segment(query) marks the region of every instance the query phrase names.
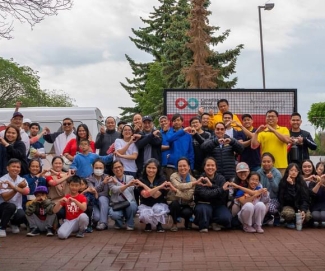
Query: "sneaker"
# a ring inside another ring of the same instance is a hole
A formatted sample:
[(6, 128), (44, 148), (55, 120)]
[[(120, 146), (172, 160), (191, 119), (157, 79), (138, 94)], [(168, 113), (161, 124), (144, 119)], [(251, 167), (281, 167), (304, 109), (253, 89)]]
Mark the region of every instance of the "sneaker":
[(165, 231), (162, 226), (161, 223), (158, 223), (157, 227), (156, 228), (156, 232), (161, 233), (165, 232)]
[(175, 225), (171, 227), (170, 230), (170, 231), (175, 232), (179, 231), (178, 230), (178, 227)]
[(96, 229), (100, 231), (104, 230), (108, 228), (106, 224), (104, 223), (99, 223), (96, 228)]
[(206, 228), (199, 230), (200, 233), (208, 233), (208, 229)]
[(272, 226), (274, 222), (274, 216), (269, 214), (266, 216), (265, 217), (263, 221), (263, 225), (268, 225)]
[(246, 224), (244, 224), (243, 229), (245, 232), (250, 233), (255, 233), (256, 231), (253, 227)]
[(6, 237), (6, 231), (1, 229), (0, 230), (0, 238), (5, 237)]
[(274, 216), (274, 219), (273, 226), (278, 227), (276, 226), (280, 226), (280, 216)]
[(151, 232), (152, 230), (151, 224), (146, 224), (145, 231), (147, 232)]
[(325, 227), (325, 222), (321, 222), (321, 225), (324, 229)]
[(79, 231), (76, 235), (77, 238), (84, 238), (84, 231)]
[(221, 226), (216, 223), (212, 223), (212, 229), (215, 231), (220, 231), (221, 230)]
[(50, 237), (53, 236), (54, 236), (54, 232), (52, 228), (50, 227), (46, 229), (48, 230), (47, 231), (46, 236)]
[(254, 224), (254, 229), (255, 229), (257, 233), (264, 233), (264, 231), (261, 226), (260, 226), (256, 224)]
[(295, 229), (296, 228), (295, 223), (291, 222), (292, 223), (286, 223), (286, 227), (290, 229)]
[(131, 227), (127, 226), (126, 229), (128, 231), (134, 231), (134, 227)]
[(121, 227), (116, 225), (115, 224), (114, 229), (119, 230), (121, 229)]
[(11, 229), (12, 233), (17, 234), (20, 232), (19, 227), (15, 225), (11, 225)]
[(86, 228), (88, 229), (85, 230), (86, 233), (92, 233), (93, 231), (92, 227), (90, 226)]
[(37, 228), (32, 228), (30, 232), (26, 234), (27, 236), (32, 237), (40, 235), (40, 230)]

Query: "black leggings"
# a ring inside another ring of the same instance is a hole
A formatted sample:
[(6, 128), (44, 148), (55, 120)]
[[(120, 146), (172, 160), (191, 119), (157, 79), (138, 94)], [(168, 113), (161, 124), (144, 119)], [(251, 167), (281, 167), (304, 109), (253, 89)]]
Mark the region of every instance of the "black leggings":
[(188, 205), (184, 205), (180, 204), (178, 200), (174, 200), (176, 201), (173, 201), (169, 204), (170, 214), (173, 220), (173, 223), (176, 224), (177, 222), (177, 218), (180, 217), (184, 218), (185, 222), (188, 222), (191, 217), (193, 213), (193, 208)]

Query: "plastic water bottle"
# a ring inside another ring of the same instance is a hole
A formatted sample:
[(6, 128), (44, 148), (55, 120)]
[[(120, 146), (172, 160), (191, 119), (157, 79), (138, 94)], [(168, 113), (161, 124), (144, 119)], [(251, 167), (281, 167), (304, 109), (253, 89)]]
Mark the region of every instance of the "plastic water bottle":
[(302, 216), (300, 211), (299, 209), (297, 214), (296, 212), (296, 229), (299, 231), (303, 230), (302, 229)]

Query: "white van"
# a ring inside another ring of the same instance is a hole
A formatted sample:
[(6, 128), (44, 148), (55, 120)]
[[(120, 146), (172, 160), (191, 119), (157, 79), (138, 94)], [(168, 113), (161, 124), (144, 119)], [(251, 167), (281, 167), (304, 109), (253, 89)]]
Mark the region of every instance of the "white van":
[[(41, 127), (48, 127), (52, 133), (53, 132), (62, 131), (62, 120), (67, 117), (71, 118), (74, 122), (74, 126), (76, 129), (78, 125), (82, 123), (87, 125), (89, 129), (92, 140), (95, 141), (100, 128), (103, 124), (103, 116), (101, 112), (98, 108), (94, 107), (26, 107), (22, 107), (18, 110), (23, 114), (24, 118), (30, 119), (33, 122), (39, 123)], [(5, 126), (9, 124), (15, 109), (13, 108), (2, 108), (0, 111), (0, 130), (4, 130)], [(44, 142), (46, 153), (50, 155), (54, 153), (51, 143)], [(47, 158), (50, 160), (50, 157)]]

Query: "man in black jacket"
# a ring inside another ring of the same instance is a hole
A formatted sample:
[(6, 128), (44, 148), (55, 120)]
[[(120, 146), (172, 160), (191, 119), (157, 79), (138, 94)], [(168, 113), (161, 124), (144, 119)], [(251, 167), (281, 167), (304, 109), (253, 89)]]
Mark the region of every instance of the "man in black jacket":
[(290, 132), (291, 144), (290, 142), (291, 148), (288, 154), (288, 162), (290, 163), (294, 162), (298, 164), (299, 165), (301, 165), (302, 161), (310, 158), (309, 155), (309, 150), (307, 149), (316, 150), (317, 146), (310, 134), (309, 132), (300, 129), (300, 126), (302, 122), (300, 113), (294, 112), (291, 116), (290, 122), (291, 128), (289, 131)]
[(143, 130), (137, 134), (134, 135), (137, 139), (135, 143), (138, 149), (138, 156), (136, 160), (137, 168), (138, 168), (137, 175), (139, 177), (143, 170), (143, 166), (146, 161), (151, 158), (156, 158), (161, 164), (161, 157), (162, 159), (161, 152), (162, 138), (161, 134), (159, 130), (155, 130), (153, 124), (153, 120), (151, 116), (144, 116), (142, 120), (143, 122)]

